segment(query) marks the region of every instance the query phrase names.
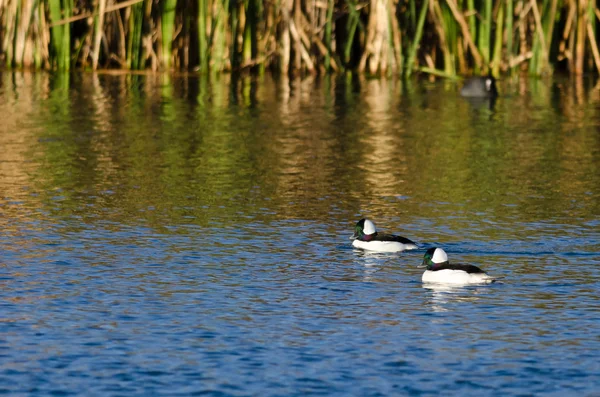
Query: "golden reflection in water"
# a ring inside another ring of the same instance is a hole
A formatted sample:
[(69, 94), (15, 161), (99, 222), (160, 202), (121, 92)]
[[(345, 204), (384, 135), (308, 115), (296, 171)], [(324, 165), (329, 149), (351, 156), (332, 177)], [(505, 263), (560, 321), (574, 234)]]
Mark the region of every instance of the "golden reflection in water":
[[(0, 74), (0, 113), (2, 117), (0, 128), (0, 229), (20, 235), (25, 233), (21, 230), (15, 230), (15, 219), (20, 219), (26, 221), (38, 218), (42, 205), (36, 196), (32, 194), (35, 190), (31, 178), (38, 166), (32, 159), (39, 154), (38, 141), (41, 128), (33, 121), (40, 110), (40, 104), (48, 98), (49, 94), (48, 83), (49, 75), (45, 73), (34, 74), (25, 72), (16, 72), (8, 74)], [(21, 244), (30, 245), (26, 238)], [(8, 247), (5, 249), (19, 249), (19, 247)]]
[(289, 79), (282, 76), (280, 83), (279, 102), (275, 104), (279, 111), (276, 115), (270, 113), (265, 121), (282, 125), (273, 134), (273, 139), (265, 144), (270, 148), (269, 152), (277, 159), (276, 182), (277, 189), (275, 193), (289, 204), (282, 210), (302, 211), (304, 201), (316, 199), (334, 177), (332, 173), (336, 170), (331, 165), (339, 139), (336, 135), (336, 131), (332, 129), (332, 116), (328, 111), (325, 103), (327, 94), (315, 96), (315, 77)]
[(364, 103), (366, 107), (364, 112), (366, 133), (362, 135), (361, 143), (363, 148), (360, 166), (364, 172), (365, 188), (369, 197), (376, 202), (382, 197), (399, 196), (405, 195), (406, 191), (401, 190), (401, 184), (406, 182), (399, 177), (407, 172), (406, 149), (403, 145), (403, 127), (394, 124), (395, 118), (389, 117), (393, 112), (393, 106), (397, 103), (393, 99), (399, 92), (390, 85), (401, 83), (385, 79), (373, 79), (365, 82)]
[[(519, 89), (506, 85), (495, 112), (479, 111), (440, 88), (411, 88), (409, 83), (376, 79), (266, 79), (221, 77), (217, 80), (187, 76), (150, 75), (54, 74), (17, 72), (0, 75), (0, 110), (4, 116), (0, 131), (0, 202), (26, 197), (28, 208), (50, 208), (57, 211), (82, 211), (81, 193), (91, 206), (120, 208), (133, 217), (152, 208), (209, 207), (204, 216), (198, 209), (194, 215), (208, 218), (211, 211), (241, 211), (229, 201), (257, 192), (248, 202), (250, 212), (261, 206), (260, 197), (279, 201), (278, 211), (285, 217), (324, 217), (316, 208), (328, 211), (332, 202), (342, 197), (349, 212), (384, 212), (397, 195), (413, 197), (402, 205), (423, 217), (431, 216), (418, 205), (430, 202), (470, 203), (470, 209), (496, 210), (503, 214), (507, 196), (517, 198), (513, 204), (528, 204), (519, 211), (526, 218), (535, 210), (542, 215), (571, 205), (573, 195), (584, 196), (584, 214), (598, 209), (598, 113), (599, 89), (590, 90), (585, 81), (557, 80), (553, 85), (535, 80), (518, 80)], [(5, 204), (2, 212), (24, 215), (23, 206)], [(61, 203), (54, 196), (65, 196)]]
[(40, 79), (45, 77), (47, 81), (47, 75), (43, 74), (36, 76), (29, 73), (14, 73), (11, 80), (5, 79), (1, 86), (0, 106), (8, 108), (11, 110), (3, 112), (0, 128), (0, 189), (4, 197), (16, 197), (22, 193), (22, 186), (27, 185), (27, 160), (29, 156), (28, 150), (36, 140), (37, 129), (31, 127), (29, 116), (37, 111), (34, 103), (45, 96), (44, 91), (39, 89), (31, 90), (30, 86), (45, 85)]

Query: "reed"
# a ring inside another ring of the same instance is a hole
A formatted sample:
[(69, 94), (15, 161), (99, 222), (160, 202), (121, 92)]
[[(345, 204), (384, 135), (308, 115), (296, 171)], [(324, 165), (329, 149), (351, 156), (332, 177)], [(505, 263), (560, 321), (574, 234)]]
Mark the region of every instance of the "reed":
[(100, 51), (100, 46), (103, 33), (103, 29), (105, 13), (107, 0), (99, 0), (98, 14), (95, 19), (94, 39), (92, 55), (92, 65), (94, 69), (97, 69), (99, 59)]
[(511, 74), (513, 70), (512, 64), (513, 54), (513, 21), (514, 15), (513, 0), (506, 0), (506, 21), (505, 25), (506, 39), (506, 62), (508, 65), (507, 69)]
[(126, 64), (128, 69), (135, 70), (141, 69), (144, 65), (142, 59), (142, 29), (144, 12), (143, 8), (143, 4), (132, 5), (129, 17), (128, 31)]
[(198, 18), (197, 22), (198, 30), (198, 46), (199, 64), (199, 68), (200, 72), (204, 73), (208, 72), (209, 66), (209, 58), (210, 52), (209, 45), (209, 38), (207, 35), (207, 21), (209, 17), (208, 2), (207, 0), (198, 0)]
[(251, 65), (253, 57), (252, 44), (252, 35), (255, 30), (253, 28), (256, 24), (254, 9), (253, 10), (254, 0), (245, 0), (243, 5), (240, 9), (243, 19), (240, 20), (244, 23), (240, 25), (242, 41), (241, 55), (242, 63), (242, 67), (246, 67)]
[(162, 4), (163, 4), (161, 11), (161, 31), (162, 35), (161, 39), (161, 66), (166, 69), (170, 69), (171, 63), (171, 53), (173, 40), (173, 36), (175, 29), (175, 13), (177, 4), (177, 0), (163, 0)]
[(490, 56), (490, 42), (492, 14), (492, 0), (484, 0), (483, 2), (484, 4), (482, 10), (482, 16), (479, 27), (478, 44), (478, 48), (480, 53), (482, 57), (482, 61), (484, 65), (483, 73), (486, 73), (489, 66)]
[(324, 61), (324, 66), (327, 71), (331, 70), (332, 35), (333, 28), (332, 23), (333, 25), (333, 18), (334, 0), (328, 0), (327, 14), (326, 18), (325, 33), (325, 43), (327, 50)]
[(347, 6), (349, 11), (348, 18), (346, 25), (344, 50), (343, 55), (343, 59), (346, 64), (350, 64), (351, 60), (351, 53), (353, 46), (355, 43), (355, 35), (358, 27), (361, 22), (359, 13), (356, 9), (356, 3), (352, 0), (346, 0)]
[(267, 69), (282, 73), (324, 73), (356, 70), (371, 74), (411, 76), (414, 72), (453, 77), (459, 74), (486, 73), (491, 70), (493, 74), (511, 73), (518, 68), (533, 75), (549, 74), (556, 70), (579, 74), (590, 72), (600, 73), (599, 33), (596, 27), (600, 13), (595, 0), (390, 0), (323, 0), (276, 0), (272, 2), (257, 0), (77, 0), (0, 0), (0, 61), (4, 67), (31, 67), (43, 69), (97, 68), (106, 67), (131, 69), (197, 70), (202, 73), (251, 71), (261, 73)]
[(473, 37), (477, 37), (477, 30), (476, 19), (477, 11), (474, 4), (474, 0), (467, 0), (467, 10), (468, 18), (469, 32), (472, 38)]
[(402, 33), (400, 28), (398, 19), (395, 18), (395, 14), (392, 0), (387, 3), (389, 8), (388, 13), (391, 27), (390, 32), (391, 37), (389, 41), (392, 49), (394, 62), (394, 72), (399, 74), (403, 74), (403, 65), (402, 42)]
[[(216, 8), (216, 16), (213, 21), (213, 27), (211, 31), (213, 32), (211, 43), (212, 45), (211, 50), (205, 49), (203, 52), (202, 48), (199, 53), (201, 61), (200, 66), (200, 70), (204, 72), (209, 71), (208, 57), (210, 53), (214, 72), (219, 72), (227, 69), (227, 55), (228, 51), (227, 32), (228, 11), (230, 2), (227, 0), (223, 0), (222, 2), (216, 1), (214, 5)], [(200, 30), (201, 34), (206, 32)], [(204, 58), (204, 63), (201, 59)]]
[(68, 19), (72, 14), (72, 1), (68, 0), (48, 0), (49, 17), (53, 25), (51, 29), (51, 51), (53, 51), (51, 58), (52, 65), (59, 70), (70, 70), (70, 54), (71, 50), (70, 41), (70, 23), (62, 23), (63, 18)]
[(493, 75), (499, 75), (500, 69), (501, 60), (502, 52), (502, 28), (504, 20), (504, 4), (500, 4), (496, 20), (496, 26), (497, 32), (500, 32), (500, 34), (496, 34), (494, 46), (494, 52), (491, 69)]
[(32, 41), (27, 35), (35, 9), (33, 0), (25, 0), (19, 2), (17, 8), (19, 16), (18, 23), (15, 30), (14, 59), (15, 66), (31, 66), (32, 62), (31, 57), (26, 57), (26, 45)]
[(423, 28), (428, 10), (428, 0), (424, 0), (422, 4), (420, 13), (419, 18), (417, 23), (415, 36), (410, 48), (407, 60), (407, 63), (405, 71), (406, 76), (409, 77), (412, 73), (417, 52), (420, 42), (422, 36)]
[(262, 17), (263, 13), (263, 6), (261, 0), (247, 0), (246, 11), (246, 22), (244, 40), (244, 65), (257, 69), (264, 55), (259, 53), (259, 43), (260, 37), (259, 30), (264, 21)]
[(3, 18), (2, 24), (5, 28), (3, 33), (2, 48), (3, 56), (8, 65), (12, 65), (14, 61), (14, 39), (16, 28), (18, 13), (18, 7), (19, 3), (15, 1), (11, 1), (8, 3), (4, 3), (2, 12), (0, 14)]

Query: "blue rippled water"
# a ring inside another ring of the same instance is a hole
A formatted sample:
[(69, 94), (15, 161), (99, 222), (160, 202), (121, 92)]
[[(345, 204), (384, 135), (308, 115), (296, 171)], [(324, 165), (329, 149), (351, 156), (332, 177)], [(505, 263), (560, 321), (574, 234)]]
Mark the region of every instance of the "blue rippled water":
[[(599, 184), (600, 148), (597, 132), (586, 127), (597, 122), (597, 104), (590, 100), (586, 115), (557, 106), (549, 95), (543, 118), (524, 107), (519, 94), (498, 101), (494, 110), (476, 108), (456, 96), (457, 86), (423, 84), (423, 91), (373, 85), (383, 82), (364, 82), (360, 92), (335, 91), (333, 97), (317, 83), (305, 98), (280, 98), (281, 89), (266, 80), (247, 106), (231, 102), (214, 87), (215, 104), (203, 108), (187, 90), (165, 97), (151, 77), (141, 78), (147, 90), (138, 94), (110, 88), (140, 86), (129, 77), (85, 76), (42, 94), (47, 86), (25, 74), (16, 92), (6, 89), (0, 92), (0, 112), (11, 115), (0, 131), (0, 143), (9, 150), (0, 155), (0, 393), (10, 395), (176, 395), (251, 396), (508, 395), (593, 396), (600, 390), (600, 279)], [(443, 245), (452, 260), (476, 264), (503, 281), (492, 285), (453, 288), (422, 285), (420, 264), (425, 247)], [(352, 249), (349, 238), (355, 222), (365, 215), (375, 219), (379, 229), (396, 232), (419, 242), (422, 249), (398, 254), (375, 254)], [(556, 129), (543, 134), (534, 131), (553, 123)], [(431, 125), (432, 111), (441, 121)], [(194, 86), (185, 80), (173, 86)], [(50, 112), (61, 104), (64, 113)]]

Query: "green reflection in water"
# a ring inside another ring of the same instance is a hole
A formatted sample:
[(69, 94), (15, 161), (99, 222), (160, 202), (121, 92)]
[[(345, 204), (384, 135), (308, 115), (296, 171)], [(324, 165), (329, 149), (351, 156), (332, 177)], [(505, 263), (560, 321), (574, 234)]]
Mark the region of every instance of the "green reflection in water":
[[(1, 75), (0, 111), (8, 118), (0, 131), (0, 141), (7, 149), (0, 156), (0, 187), (5, 193), (1, 203), (5, 210), (30, 216), (61, 220), (77, 215), (84, 221), (105, 220), (128, 224), (142, 223), (157, 228), (187, 224), (232, 226), (249, 220), (266, 221), (283, 218), (320, 220), (323, 224), (351, 224), (361, 215), (371, 216), (393, 227), (428, 219), (433, 226), (459, 230), (482, 220), (503, 223), (550, 221), (571, 224), (598, 222), (600, 184), (600, 137), (598, 130), (598, 90), (586, 86), (586, 81), (506, 81), (501, 88), (503, 95), (491, 110), (489, 104), (471, 103), (457, 96), (457, 87), (449, 82), (432, 83), (367, 80), (354, 77), (275, 81), (268, 78), (217, 78), (157, 75), (122, 75), (5, 73)], [(492, 227), (482, 231), (486, 238), (498, 238), (505, 232)], [(435, 237), (431, 231), (419, 238)], [(515, 229), (515, 235), (527, 233)]]

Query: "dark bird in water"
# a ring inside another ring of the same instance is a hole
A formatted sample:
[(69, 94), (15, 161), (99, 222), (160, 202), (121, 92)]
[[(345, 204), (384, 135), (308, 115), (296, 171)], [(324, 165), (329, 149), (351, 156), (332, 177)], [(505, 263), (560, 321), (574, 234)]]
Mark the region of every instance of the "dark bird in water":
[(494, 98), (498, 96), (498, 93), (495, 80), (493, 76), (489, 75), (490, 76), (482, 76), (472, 77), (466, 80), (460, 92), (463, 97), (486, 98)]

